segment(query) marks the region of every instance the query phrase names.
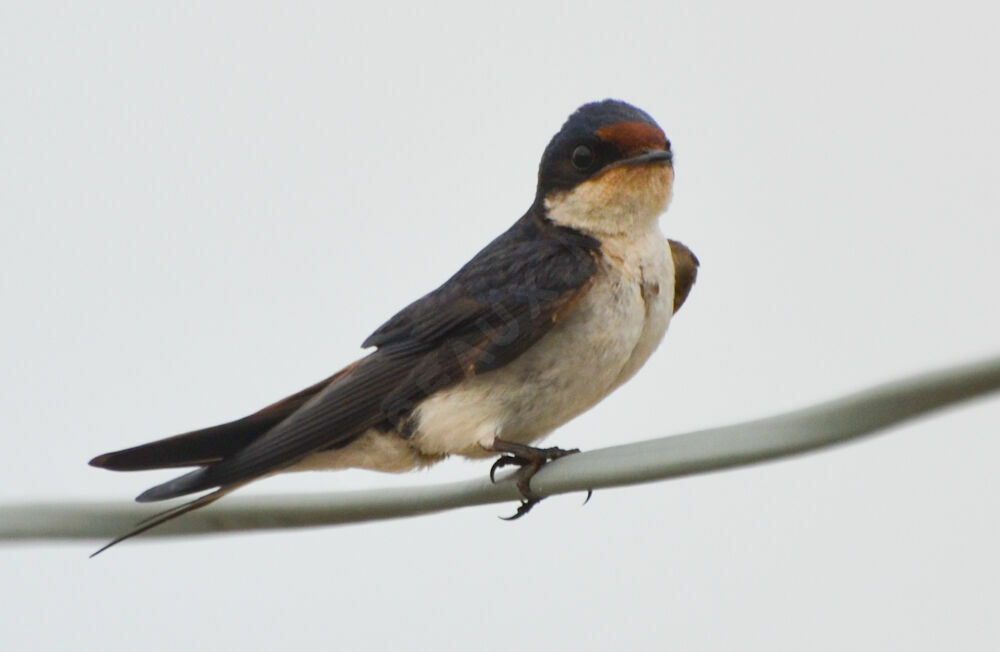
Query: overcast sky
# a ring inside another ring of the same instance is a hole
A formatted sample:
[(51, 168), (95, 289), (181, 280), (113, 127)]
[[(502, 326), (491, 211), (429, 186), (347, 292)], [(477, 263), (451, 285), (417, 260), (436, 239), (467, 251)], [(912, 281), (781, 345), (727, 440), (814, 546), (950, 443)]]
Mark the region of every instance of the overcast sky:
[[(701, 258), (701, 277), (661, 347), (639, 375), (598, 407), (551, 435), (550, 444), (590, 449), (768, 415), (909, 373), (999, 353), (1000, 49), (996, 6), (985, 2), (763, 2), (558, 3), (378, 7), (288, 3), (4, 3), (0, 9), (0, 234), (0, 474), (1, 500), (127, 499), (173, 473), (114, 474), (85, 466), (95, 454), (238, 417), (328, 375), (359, 355), (360, 342), (398, 308), (436, 286), (525, 211), (533, 197), (538, 157), (568, 114), (583, 102), (614, 96), (634, 103), (658, 119), (676, 151), (675, 199), (661, 226)], [(501, 522), (514, 504), (473, 508), (414, 519), (283, 533), (129, 542), (89, 561), (99, 542), (3, 547), (0, 639), (5, 649), (287, 649), (988, 650), (999, 644), (1000, 399), (994, 398), (934, 416), (858, 444), (789, 461), (639, 487), (549, 499), (520, 522)], [(425, 472), (397, 477), (364, 472), (302, 474), (259, 482), (243, 494), (401, 486), (482, 476), (490, 464), (450, 461)]]

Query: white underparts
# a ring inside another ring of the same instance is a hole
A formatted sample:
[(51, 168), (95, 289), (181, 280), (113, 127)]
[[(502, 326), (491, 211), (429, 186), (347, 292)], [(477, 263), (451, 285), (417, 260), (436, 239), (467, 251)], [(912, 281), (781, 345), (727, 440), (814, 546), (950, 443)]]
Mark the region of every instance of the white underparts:
[(440, 460), (442, 456), (428, 456), (421, 453), (407, 440), (392, 432), (382, 432), (374, 429), (366, 432), (346, 447), (313, 453), (288, 470), (327, 470), (357, 468), (387, 472), (401, 472), (428, 466)]

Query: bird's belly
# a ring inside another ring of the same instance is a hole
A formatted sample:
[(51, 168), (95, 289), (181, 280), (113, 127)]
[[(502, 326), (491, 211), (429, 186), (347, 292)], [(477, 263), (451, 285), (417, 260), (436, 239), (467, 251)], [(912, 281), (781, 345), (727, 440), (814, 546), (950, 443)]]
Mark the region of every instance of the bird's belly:
[(370, 429), (343, 448), (322, 450), (312, 453), (286, 471), (329, 470), (356, 468), (397, 473), (428, 466), (441, 460), (443, 455), (427, 455), (422, 453), (408, 441), (394, 432)]
[[(502, 368), (466, 380), (423, 401), (414, 412), (417, 426), (411, 443), (425, 455), (459, 454), (470, 457), (492, 456), (487, 447), (497, 438), (522, 443), (534, 442), (598, 402), (635, 373), (659, 343), (668, 324), (672, 306), (673, 271), (668, 259), (667, 266), (656, 266), (657, 279), (643, 278), (641, 269), (604, 261), (594, 285), (573, 312), (518, 358)], [(649, 292), (650, 282), (661, 289), (655, 295)]]

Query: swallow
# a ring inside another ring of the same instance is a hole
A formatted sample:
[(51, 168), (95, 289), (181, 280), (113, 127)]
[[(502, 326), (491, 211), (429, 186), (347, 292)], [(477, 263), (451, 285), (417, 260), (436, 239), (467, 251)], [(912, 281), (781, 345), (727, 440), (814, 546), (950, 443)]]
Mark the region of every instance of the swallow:
[(670, 202), (674, 178), (673, 153), (664, 132), (649, 114), (624, 102), (610, 99), (584, 105), (571, 114), (543, 151), (534, 200), (524, 215), (439, 287), (402, 309), (362, 342), (371, 352), (328, 378), (242, 419), (98, 456), (89, 464), (116, 471), (198, 467), (137, 496), (139, 502), (159, 501), (204, 492), (202, 496), (148, 520), (104, 548), (216, 500), (244, 484), (281, 471), (358, 468), (396, 473), (429, 466), (453, 454), (476, 459), (499, 456), (489, 474), (506, 465), (520, 466), (518, 483), (523, 499), (515, 517), (523, 515), (539, 500), (530, 490), (530, 477), (546, 462), (577, 450), (533, 447), (533, 443), (591, 407), (632, 377), (660, 344), (673, 314), (682, 306), (695, 280), (699, 262), (687, 247), (662, 235), (658, 222)]

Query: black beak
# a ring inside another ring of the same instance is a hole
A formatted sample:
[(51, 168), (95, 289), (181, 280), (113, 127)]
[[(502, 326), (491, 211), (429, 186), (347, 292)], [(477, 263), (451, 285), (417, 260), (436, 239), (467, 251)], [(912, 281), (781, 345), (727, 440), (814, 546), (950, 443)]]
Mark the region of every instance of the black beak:
[(604, 167), (601, 172), (614, 168), (625, 166), (631, 167), (657, 164), (668, 165), (672, 166), (672, 151), (661, 149), (646, 150), (641, 154), (625, 159), (619, 160)]
[(672, 152), (668, 150), (656, 149), (654, 150), (648, 150), (639, 155), (620, 161), (621, 164), (633, 166), (634, 165), (644, 165), (656, 163), (660, 163), (672, 165)]

